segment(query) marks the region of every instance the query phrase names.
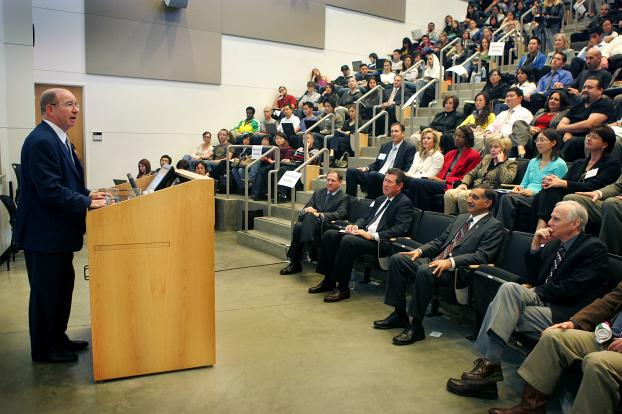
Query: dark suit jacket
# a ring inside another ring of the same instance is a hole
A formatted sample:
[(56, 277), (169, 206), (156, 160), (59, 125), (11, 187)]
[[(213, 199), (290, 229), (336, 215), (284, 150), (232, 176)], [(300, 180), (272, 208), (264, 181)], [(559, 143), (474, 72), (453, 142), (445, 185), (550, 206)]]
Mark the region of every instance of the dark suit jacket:
[(42, 252), (55, 253), (79, 251), (82, 247), (85, 228), (85, 217), (87, 209), (90, 204), (89, 191), (85, 186), (83, 169), (72, 146), (73, 163), (66, 148), (52, 128), (45, 122), (41, 122), (28, 136), (23, 145), (21, 155), (22, 175), (14, 235), (15, 242), (24, 249)]
[[(390, 87), (383, 90), (383, 102), (387, 102), (388, 101), (393, 90), (393, 86), (390, 86)], [(395, 105), (400, 105), (402, 104), (401, 99), (402, 87), (400, 87), (397, 92), (395, 96), (393, 101)], [(404, 92), (404, 100), (407, 101), (413, 93), (407, 88)]]
[[(456, 266), (466, 266), (474, 264), (478, 264), (493, 263), (499, 251), (503, 241), (504, 233), (503, 225), (497, 220), (489, 214), (481, 219), (473, 226), (469, 230), (460, 243), (454, 247), (451, 257), (454, 259)], [(464, 225), (471, 215), (467, 213), (458, 216), (445, 230), (440, 236), (420, 247), (422, 253), (422, 257), (433, 258), (439, 255), (453, 240), (458, 232)]]
[[(413, 217), (413, 206), (410, 200), (404, 193), (400, 192), (393, 200), (386, 209), (382, 216), (378, 226), (377, 231), (381, 240), (386, 240), (391, 238), (403, 236), (407, 234), (411, 225)], [(375, 199), (371, 206), (369, 214), (363, 219), (359, 219), (355, 224), (360, 228), (366, 228), (371, 222), (379, 208), (383, 204), (387, 197), (384, 195)]]
[(616, 288), (604, 296), (596, 300), (589, 305), (582, 309), (569, 319), (574, 322), (578, 329), (589, 331), (594, 331), (596, 324), (606, 321), (611, 321), (622, 309), (622, 282), (616, 286)]
[(550, 303), (554, 323), (568, 320), (570, 316), (590, 303), (603, 294), (608, 282), (608, 263), (607, 246), (597, 238), (581, 232), (572, 245), (549, 283), (545, 284), (545, 280), (552, 266), (556, 250), (559, 248), (561, 242), (557, 240), (552, 241), (535, 253), (526, 252), (525, 258), (529, 277), (525, 278), (526, 283), (536, 286), (535, 291), (544, 303)]
[[(417, 149), (411, 144), (403, 140), (397, 152), (393, 166), (403, 171), (408, 171), (413, 161)], [(392, 148), (393, 144), (391, 141), (381, 146), (375, 161), (369, 165), (368, 164), (369, 171), (379, 171), (384, 164)], [(380, 159), (380, 154), (385, 154), (384, 159)]]
[(325, 200), (327, 195), (327, 190), (324, 188), (314, 192), (308, 202), (306, 203), (305, 207), (312, 207), (325, 215), (325, 221), (342, 220), (347, 218), (348, 214), (348, 198), (341, 189), (335, 194), (326, 207), (326, 209), (324, 209)]

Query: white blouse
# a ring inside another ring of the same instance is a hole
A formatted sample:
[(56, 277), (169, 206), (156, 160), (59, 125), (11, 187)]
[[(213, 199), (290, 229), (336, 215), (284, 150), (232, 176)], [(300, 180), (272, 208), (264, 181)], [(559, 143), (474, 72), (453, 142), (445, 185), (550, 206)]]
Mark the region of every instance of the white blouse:
[(421, 157), (421, 151), (418, 151), (415, 156), (411, 167), (406, 174), (408, 176), (414, 178), (418, 178), (436, 176), (442, 168), (444, 161), (444, 155), (440, 151), (436, 151), (431, 155), (424, 158)]

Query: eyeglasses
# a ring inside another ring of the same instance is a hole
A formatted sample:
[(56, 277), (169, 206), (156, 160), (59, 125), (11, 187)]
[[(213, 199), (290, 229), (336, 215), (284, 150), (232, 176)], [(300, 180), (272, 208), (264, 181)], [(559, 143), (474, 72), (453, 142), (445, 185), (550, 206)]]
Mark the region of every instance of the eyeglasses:
[(549, 142), (550, 140), (548, 138), (540, 137), (536, 139), (535, 138), (535, 142)]
[(59, 106), (59, 105), (69, 109), (72, 109), (74, 106), (76, 109), (80, 109), (80, 105), (76, 102), (72, 101), (68, 101), (61, 104), (55, 103), (49, 105), (55, 106)]

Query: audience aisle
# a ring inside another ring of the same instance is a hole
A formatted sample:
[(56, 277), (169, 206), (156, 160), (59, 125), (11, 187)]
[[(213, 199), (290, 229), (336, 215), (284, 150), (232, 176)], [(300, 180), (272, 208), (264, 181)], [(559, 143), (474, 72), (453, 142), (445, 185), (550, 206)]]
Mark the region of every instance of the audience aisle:
[[(444, 334), (439, 338), (430, 337), (412, 347), (400, 348), (389, 344), (393, 331), (382, 332), (372, 329), (372, 320), (385, 310), (381, 300), (384, 288), (376, 286), (357, 286), (357, 295), (339, 307), (331, 306), (306, 293), (306, 287), (319, 281), (321, 276), (306, 267), (302, 276), (278, 276), (278, 269), (284, 265), (272, 257), (235, 244), (235, 233), (217, 233), (216, 269), (217, 317), (217, 365), (213, 367), (92, 384), (91, 351), (81, 354), (78, 363), (71, 365), (34, 364), (30, 361), (27, 324), (28, 285), (21, 252), (10, 272), (0, 272), (0, 397), (4, 413), (124, 413), (129, 411), (159, 413), (184, 412), (286, 413), (349, 412), (398, 412), (480, 413), (490, 408), (490, 401), (457, 397), (445, 391), (445, 380), (457, 367), (470, 363), (476, 356), (465, 337), (470, 329), (444, 317), (428, 318), (425, 323), (428, 331), (439, 331)], [(78, 278), (69, 332), (76, 339), (90, 339), (88, 283)], [(502, 401), (518, 400), (521, 384), (514, 370), (521, 360), (513, 355), (505, 362), (510, 374), (499, 391)], [(79, 272), (88, 259), (84, 250), (76, 256), (75, 265)]]

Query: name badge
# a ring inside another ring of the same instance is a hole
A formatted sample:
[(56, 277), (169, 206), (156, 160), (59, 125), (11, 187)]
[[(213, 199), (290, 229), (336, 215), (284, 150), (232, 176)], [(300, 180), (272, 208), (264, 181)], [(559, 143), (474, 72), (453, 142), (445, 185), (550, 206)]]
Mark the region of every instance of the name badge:
[(596, 169), (592, 169), (588, 171), (587, 171), (584, 177), (584, 179), (587, 179), (596, 176), (598, 172), (598, 168), (594, 168)]
[(379, 154), (378, 155), (378, 159), (382, 161), (386, 159), (387, 155), (386, 153), (381, 153)]

